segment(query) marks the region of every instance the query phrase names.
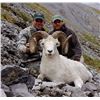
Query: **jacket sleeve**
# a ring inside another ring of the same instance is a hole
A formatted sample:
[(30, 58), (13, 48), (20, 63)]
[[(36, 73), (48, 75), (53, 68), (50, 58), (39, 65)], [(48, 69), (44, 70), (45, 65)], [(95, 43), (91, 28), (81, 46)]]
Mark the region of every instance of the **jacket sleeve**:
[(28, 34), (26, 30), (22, 30), (19, 34), (18, 37), (17, 48), (19, 51), (23, 51), (24, 50), (22, 49), (27, 47), (25, 46), (28, 40)]
[(74, 32), (73, 31), (72, 40), (73, 46), (74, 56), (71, 58), (74, 60), (80, 61), (80, 60), (82, 53), (81, 47), (78, 39)]

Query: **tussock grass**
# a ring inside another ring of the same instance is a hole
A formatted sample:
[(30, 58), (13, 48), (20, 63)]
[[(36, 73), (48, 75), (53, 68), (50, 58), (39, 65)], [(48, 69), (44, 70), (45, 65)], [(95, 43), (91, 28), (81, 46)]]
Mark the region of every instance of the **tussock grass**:
[(97, 70), (99, 73), (100, 71), (100, 60), (98, 59), (93, 59), (90, 57), (84, 54), (83, 57), (84, 55), (84, 62), (88, 65), (94, 66), (92, 67)]

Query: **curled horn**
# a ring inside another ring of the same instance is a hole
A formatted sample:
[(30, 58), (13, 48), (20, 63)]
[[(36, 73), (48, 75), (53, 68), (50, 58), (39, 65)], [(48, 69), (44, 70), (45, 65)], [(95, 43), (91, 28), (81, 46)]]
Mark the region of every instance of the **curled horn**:
[(62, 45), (62, 54), (67, 54), (68, 50), (68, 46), (69, 46), (68, 40), (73, 36), (71, 35), (69, 35), (65, 40), (63, 44)]
[(61, 31), (57, 31), (55, 32), (51, 35), (55, 38), (58, 38), (58, 40), (60, 43), (60, 47), (58, 48), (60, 52), (62, 52), (64, 41), (65, 41), (67, 37), (65, 33)]
[(29, 45), (30, 53), (35, 53), (37, 50), (37, 46), (38, 42), (40, 39), (48, 37), (49, 34), (47, 32), (43, 31), (37, 31), (36, 33), (35, 31), (29, 40)]
[(55, 38), (59, 38), (57, 39), (59, 40), (61, 45), (60, 44), (60, 48), (59, 48), (61, 53), (63, 54), (66, 53), (66, 48), (68, 48), (68, 41), (72, 36), (73, 35), (69, 35), (67, 38), (67, 36), (64, 32), (60, 31), (57, 31), (55, 32), (51, 35)]
[(64, 32), (60, 31), (57, 31), (55, 32), (51, 35), (55, 38), (59, 38), (57, 39), (61, 42), (65, 40), (66, 38), (66, 34)]

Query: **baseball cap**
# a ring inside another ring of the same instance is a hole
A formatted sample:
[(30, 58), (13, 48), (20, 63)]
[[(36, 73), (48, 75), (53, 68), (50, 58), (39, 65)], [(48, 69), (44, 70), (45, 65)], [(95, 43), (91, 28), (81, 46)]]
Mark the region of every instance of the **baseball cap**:
[(36, 13), (33, 15), (33, 19), (36, 19), (34, 20), (39, 19), (45, 20), (44, 19), (44, 15), (41, 13)]
[(52, 18), (52, 22), (55, 22), (53, 21), (58, 20), (63, 21), (63, 17), (59, 15), (54, 15)]

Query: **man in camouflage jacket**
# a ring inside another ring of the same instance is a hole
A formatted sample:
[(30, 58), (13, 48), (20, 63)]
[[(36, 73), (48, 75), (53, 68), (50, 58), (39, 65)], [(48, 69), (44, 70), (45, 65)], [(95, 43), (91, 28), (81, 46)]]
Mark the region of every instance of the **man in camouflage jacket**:
[(33, 57), (35, 57), (36, 54), (30, 54), (29, 48), (29, 44), (28, 41), (30, 37), (31, 37), (34, 32), (38, 31), (42, 30), (40, 31), (45, 31), (44, 27), (43, 29), (45, 23), (45, 19), (43, 14), (41, 13), (35, 13), (33, 17), (32, 25), (24, 29), (19, 33), (18, 40), (17, 44), (18, 50), (20, 53), (23, 60), (27, 60)]

